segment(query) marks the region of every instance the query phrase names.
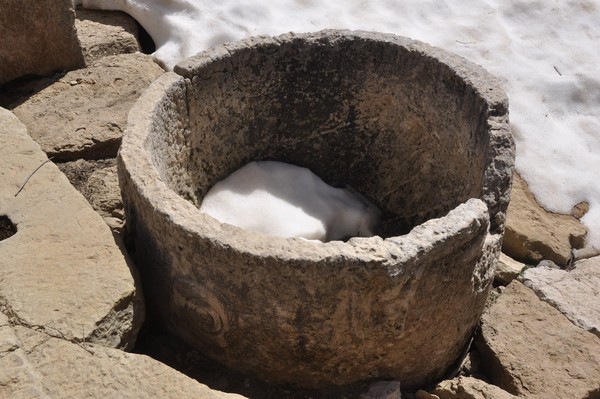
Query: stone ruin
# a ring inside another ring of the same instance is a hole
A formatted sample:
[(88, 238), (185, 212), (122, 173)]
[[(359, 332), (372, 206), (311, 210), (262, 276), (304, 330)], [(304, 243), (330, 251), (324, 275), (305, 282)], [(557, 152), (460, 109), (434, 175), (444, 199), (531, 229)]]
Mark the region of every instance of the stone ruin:
[[(496, 80), (480, 67), (450, 53), (413, 40), (386, 34), (330, 30), (305, 35), (287, 34), (276, 38), (260, 37), (220, 46), (188, 59), (153, 83), (132, 109), (118, 160), (119, 176), (130, 234), (135, 240), (137, 260), (148, 305), (168, 331), (227, 366), (271, 381), (308, 389), (378, 378), (400, 379), (404, 388), (424, 386), (441, 378), (463, 353), (482, 313), (491, 284), (502, 241), (514, 162), (514, 146), (509, 127), (507, 97)], [(383, 224), (378, 236), (317, 244), (295, 239), (267, 237), (222, 224), (197, 209), (209, 187), (252, 160), (277, 160), (307, 167), (333, 186), (351, 185), (383, 210)]]

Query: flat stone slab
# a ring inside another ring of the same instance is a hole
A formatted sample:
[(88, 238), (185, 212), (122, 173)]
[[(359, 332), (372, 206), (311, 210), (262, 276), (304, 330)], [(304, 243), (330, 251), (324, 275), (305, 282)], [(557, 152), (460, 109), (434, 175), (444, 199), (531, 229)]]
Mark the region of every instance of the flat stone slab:
[(44, 1), (30, 0), (3, 0), (0, 14), (0, 85), (22, 76), (31, 74), (40, 75), (48, 75), (58, 70), (69, 70), (83, 66), (83, 57), (74, 26), (74, 16), (72, 0), (48, 0)]
[(432, 392), (432, 395), (428, 398), (426, 394), (417, 395), (417, 399), (504, 399), (518, 399), (518, 397), (511, 394), (494, 385), (489, 384), (482, 380), (471, 377), (460, 376), (452, 380), (443, 381), (436, 386)]
[(574, 216), (551, 213), (540, 206), (529, 190), (526, 183), (516, 172), (514, 176), (511, 197), (507, 212), (507, 219), (502, 251), (514, 259), (525, 263), (536, 264), (544, 259), (550, 260), (561, 266), (567, 265), (572, 255), (572, 248), (582, 248), (588, 230)]
[(522, 282), (528, 287), (534, 290), (540, 299), (550, 304), (557, 309), (576, 325), (594, 334), (600, 338), (600, 256), (576, 262), (574, 270), (568, 271), (544, 267), (532, 268), (525, 271)]
[(152, 56), (136, 53), (104, 57), (87, 68), (70, 72), (60, 79), (32, 96), (12, 110), (15, 114), (27, 127), (31, 136), (42, 148), (44, 152), (55, 160), (96, 159), (115, 157), (117, 153), (126, 124), (128, 112), (133, 104), (149, 84), (164, 72), (162, 68), (152, 60)]
[[(85, 341), (116, 348), (132, 348), (143, 318), (144, 306), (140, 291), (136, 287), (129, 259), (123, 250), (118, 247), (108, 227), (81, 194), (77, 192), (55, 165), (50, 162), (37, 144), (29, 137), (25, 126), (10, 112), (0, 108), (0, 216), (6, 216), (17, 229), (17, 233), (0, 242), (0, 309), (11, 318), (11, 322), (37, 329), (51, 335), (73, 341)], [(19, 193), (15, 195), (31, 173), (38, 169)]]
[(114, 11), (91, 10), (79, 7), (76, 10), (76, 16), (75, 25), (77, 32), (77, 36), (81, 45), (86, 65), (90, 65), (95, 61), (109, 55), (113, 55), (140, 52), (141, 50), (138, 40), (138, 33), (139, 29), (135, 20), (124, 12)]
[(595, 336), (574, 325), (556, 309), (539, 299), (534, 292), (517, 281), (513, 281), (482, 318), (481, 334), (475, 342), (482, 358), (482, 367), (492, 383), (520, 398), (552, 399), (596, 399), (600, 393), (600, 340)]
[(47, 398), (162, 398), (219, 399), (243, 399), (241, 395), (229, 394), (215, 391), (147, 356), (127, 353), (122, 351), (90, 344), (75, 344), (20, 326), (11, 326), (6, 317), (0, 313), (0, 397), (16, 399)]

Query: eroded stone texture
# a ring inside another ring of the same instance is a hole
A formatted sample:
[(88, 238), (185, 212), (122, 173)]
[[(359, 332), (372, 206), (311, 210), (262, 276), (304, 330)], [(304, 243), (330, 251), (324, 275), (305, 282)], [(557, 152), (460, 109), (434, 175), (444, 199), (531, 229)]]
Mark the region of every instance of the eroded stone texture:
[(522, 262), (536, 264), (544, 259), (550, 260), (563, 267), (570, 261), (572, 254), (572, 248), (583, 248), (587, 230), (574, 216), (551, 213), (541, 207), (529, 191), (525, 182), (519, 175), (515, 173), (504, 238), (503, 251), (512, 258)]
[[(0, 215), (5, 215), (17, 226), (17, 234), (0, 242), (0, 308), (15, 323), (41, 330), (48, 334), (73, 341), (85, 341), (118, 348), (132, 348), (143, 318), (144, 306), (140, 292), (136, 287), (128, 257), (117, 245), (110, 231), (102, 219), (73, 187), (53, 163), (49, 162), (40, 148), (28, 135), (25, 126), (10, 112), (0, 108)], [(28, 178), (39, 166), (20, 193), (15, 195)]]
[(600, 256), (577, 262), (574, 269), (570, 271), (551, 269), (543, 267), (528, 269), (523, 276), (524, 284), (535, 291), (539, 298), (555, 307), (576, 325), (600, 337)]
[(127, 114), (135, 101), (149, 84), (164, 72), (148, 55), (138, 53), (104, 57), (87, 68), (70, 72), (60, 79), (32, 96), (12, 110), (27, 127), (30, 135), (42, 148), (45, 153), (56, 161), (72, 160), (80, 158), (93, 159), (115, 157), (126, 125)]
[[(167, 329), (226, 366), (272, 381), (306, 387), (341, 385), (377, 377), (398, 379), (406, 389), (438, 379), (462, 353), (482, 311), (490, 287), (498, 254), (514, 158), (514, 149), (508, 126), (506, 97), (493, 78), (466, 60), (417, 42), (393, 36), (359, 32), (327, 31), (304, 36), (286, 35), (275, 39), (255, 38), (212, 50), (188, 61), (162, 77), (145, 92), (131, 112), (117, 164), (128, 223), (135, 237), (137, 254), (149, 300)], [(352, 186), (380, 207), (386, 215), (380, 237), (358, 238), (321, 244), (249, 233), (200, 213), (197, 206), (211, 185), (251, 160), (272, 159), (308, 167), (332, 186)]]
[(482, 358), (482, 366), (492, 383), (521, 398), (531, 399), (595, 399), (600, 391), (600, 340), (595, 336), (574, 325), (556, 309), (539, 299), (534, 292), (517, 281), (513, 281), (482, 319), (481, 335), (476, 342)]
[(59, 70), (71, 70), (81, 67), (84, 61), (74, 26), (74, 16), (72, 0), (47, 0), (43, 1), (31, 0), (3, 0), (0, 11), (0, 84), (5, 83), (19, 77), (30, 74), (39, 75), (48, 75)]
[(141, 50), (138, 40), (138, 27), (136, 21), (131, 17), (124, 13), (116, 11), (111, 11), (91, 10), (80, 7), (76, 9), (76, 15), (75, 26), (77, 30), (77, 35), (81, 45), (86, 65), (90, 65), (95, 61), (109, 55), (113, 55), (140, 52)]
[(13, 399), (88, 398), (155, 398), (210, 399), (243, 399), (242, 396), (215, 391), (146, 356), (127, 353), (113, 349), (90, 344), (75, 344), (20, 326), (11, 326), (4, 315), (0, 313), (0, 397)]

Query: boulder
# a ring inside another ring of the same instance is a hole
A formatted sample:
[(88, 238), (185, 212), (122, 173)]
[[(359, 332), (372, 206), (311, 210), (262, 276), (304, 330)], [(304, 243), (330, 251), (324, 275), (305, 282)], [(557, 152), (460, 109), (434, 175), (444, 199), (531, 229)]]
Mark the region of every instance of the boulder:
[(81, 158), (92, 159), (115, 157), (126, 125), (127, 115), (131, 106), (149, 84), (165, 71), (153, 61), (151, 56), (136, 53), (104, 57), (87, 68), (71, 72), (18, 105), (13, 111), (28, 128), (30, 134), (40, 145), (46, 154), (56, 160), (63, 161)]
[(526, 182), (515, 172), (513, 183), (511, 197), (507, 213), (507, 220), (502, 251), (512, 258), (522, 262), (536, 264), (543, 259), (548, 259), (563, 267), (567, 265), (571, 258), (572, 248), (583, 248), (587, 230), (574, 216), (551, 213), (542, 208), (528, 189)]
[(15, 323), (37, 329), (51, 335), (77, 342), (85, 341), (116, 348), (130, 348), (134, 345), (137, 333), (143, 320), (144, 308), (141, 292), (137, 289), (130, 260), (126, 254), (116, 243), (110, 230), (81, 194), (76, 191), (66, 178), (28, 135), (25, 126), (10, 112), (0, 108), (0, 214), (16, 228), (16, 233), (0, 242), (0, 308)]
[(243, 399), (242, 396), (215, 391), (147, 356), (127, 353), (114, 349), (91, 344), (76, 344), (60, 339), (55, 338), (23, 326), (11, 326), (5, 315), (0, 313), (0, 397), (13, 399), (50, 398), (138, 398)]
[(523, 281), (526, 286), (534, 290), (538, 297), (557, 309), (576, 325), (594, 334), (600, 338), (600, 257), (596, 257), (577, 262), (574, 269), (570, 271), (551, 269), (543, 267), (528, 269), (523, 276)]
[(24, 75), (48, 75), (59, 70), (71, 70), (83, 66), (83, 57), (74, 26), (74, 16), (72, 0), (46, 0), (42, 2), (35, 0), (4, 0), (0, 9), (0, 85)]
[(138, 26), (135, 20), (124, 12), (112, 11), (90, 10), (79, 7), (76, 10), (76, 16), (75, 25), (85, 61), (85, 65), (90, 65), (97, 60), (106, 56), (130, 53), (140, 52), (141, 50), (138, 40)]
[(526, 266), (526, 265), (520, 262), (516, 261), (503, 253), (501, 253), (497, 265), (495, 273), (495, 282), (502, 285), (508, 285), (513, 279), (517, 278), (519, 274)]
[(525, 399), (587, 399), (596, 398), (600, 391), (600, 340), (595, 336), (574, 325), (557, 310), (537, 297), (534, 292), (517, 281), (513, 281), (482, 318), (481, 334), (475, 341), (482, 358), (482, 365), (491, 382), (512, 394)]
[(496, 386), (487, 383), (479, 379), (461, 376), (451, 380), (443, 381), (436, 386), (432, 393), (440, 399), (518, 399), (518, 397), (507, 392)]

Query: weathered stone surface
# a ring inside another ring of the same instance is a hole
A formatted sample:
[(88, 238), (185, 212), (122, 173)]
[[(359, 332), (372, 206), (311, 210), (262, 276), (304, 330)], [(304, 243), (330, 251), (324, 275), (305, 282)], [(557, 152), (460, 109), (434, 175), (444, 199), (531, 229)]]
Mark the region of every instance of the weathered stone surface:
[(481, 335), (477, 341), (477, 346), (482, 357), (482, 366), (492, 383), (521, 398), (558, 399), (595, 399), (600, 392), (600, 340), (595, 336), (574, 325), (557, 310), (537, 297), (534, 292), (517, 281), (513, 281), (482, 319)]
[(140, 46), (138, 42), (138, 27), (136, 21), (128, 15), (122, 12), (114, 11), (91, 10), (79, 7), (76, 10), (76, 15), (75, 26), (77, 30), (77, 34), (83, 53), (86, 65), (90, 65), (95, 61), (109, 55), (114, 55), (141, 52)]
[(65, 174), (71, 183), (88, 201), (97, 212), (103, 217), (105, 221), (113, 231), (121, 232), (123, 227), (124, 217), (123, 205), (119, 188), (116, 164), (116, 158), (101, 160), (89, 160), (80, 159), (76, 161), (62, 163), (58, 165), (59, 169)]
[(575, 264), (575, 268), (571, 271), (552, 269), (541, 267), (529, 269), (523, 274), (523, 283), (535, 291), (539, 298), (555, 307), (576, 325), (594, 334), (600, 338), (600, 257), (580, 261)]
[[(117, 165), (128, 222), (135, 237), (137, 254), (149, 300), (170, 333), (230, 367), (271, 381), (313, 388), (329, 385), (340, 385), (381, 377), (398, 379), (406, 389), (436, 380), (460, 357), (482, 311), (491, 283), (503, 228), (514, 155), (507, 117), (507, 99), (495, 80), (482, 69), (444, 51), (395, 36), (361, 32), (328, 31), (305, 35), (285, 35), (276, 39), (260, 38), (216, 48), (175, 68), (182, 76), (170, 72), (152, 84), (132, 110)], [(382, 237), (357, 238), (321, 244), (249, 233), (200, 213), (197, 207), (204, 194), (217, 181), (253, 159), (274, 159), (307, 167), (333, 186), (351, 185), (386, 212)]]
[(75, 344), (20, 326), (11, 326), (5, 316), (0, 313), (0, 397), (13, 399), (50, 398), (144, 398), (243, 399), (242, 396), (215, 391), (146, 356), (127, 353), (114, 349), (91, 344)]
[(74, 16), (72, 0), (47, 0), (42, 2), (35, 0), (3, 0), (0, 11), (0, 84), (5, 83), (21, 76), (30, 74), (41, 75), (48, 75), (58, 70), (69, 70), (83, 66), (83, 58), (74, 27)]
[(46, 154), (56, 160), (69, 160), (81, 158), (95, 159), (115, 157), (126, 125), (127, 114), (133, 103), (150, 83), (164, 72), (149, 56), (138, 53), (104, 57), (87, 68), (67, 73), (64, 77), (39, 92), (12, 110), (27, 127), (31, 136), (38, 142)]
[[(127, 255), (118, 247), (108, 227), (53, 163), (49, 162), (37, 144), (28, 136), (25, 126), (10, 112), (0, 108), (0, 215), (6, 216), (17, 228), (16, 234), (0, 242), (0, 308), (13, 322), (41, 330), (48, 334), (74, 341), (86, 341), (119, 348), (132, 348), (142, 321), (144, 308), (141, 293), (136, 287)], [(38, 168), (21, 192), (15, 196), (27, 177)]]
[(520, 262), (516, 261), (503, 253), (501, 253), (497, 264), (495, 275), (495, 282), (504, 285), (508, 285), (511, 281), (518, 277), (519, 273), (527, 266)]
[(587, 232), (586, 228), (573, 216), (551, 213), (542, 208), (528, 189), (527, 185), (519, 175), (515, 173), (512, 190), (511, 199), (508, 209), (508, 216), (502, 251), (514, 259), (526, 263), (536, 264), (543, 259), (548, 259), (563, 267), (567, 265), (571, 257), (572, 248), (582, 248)]
[(436, 386), (432, 393), (440, 399), (518, 399), (518, 397), (511, 394), (496, 386), (487, 383), (479, 379), (471, 377), (459, 377), (452, 380), (447, 380), (442, 382)]

